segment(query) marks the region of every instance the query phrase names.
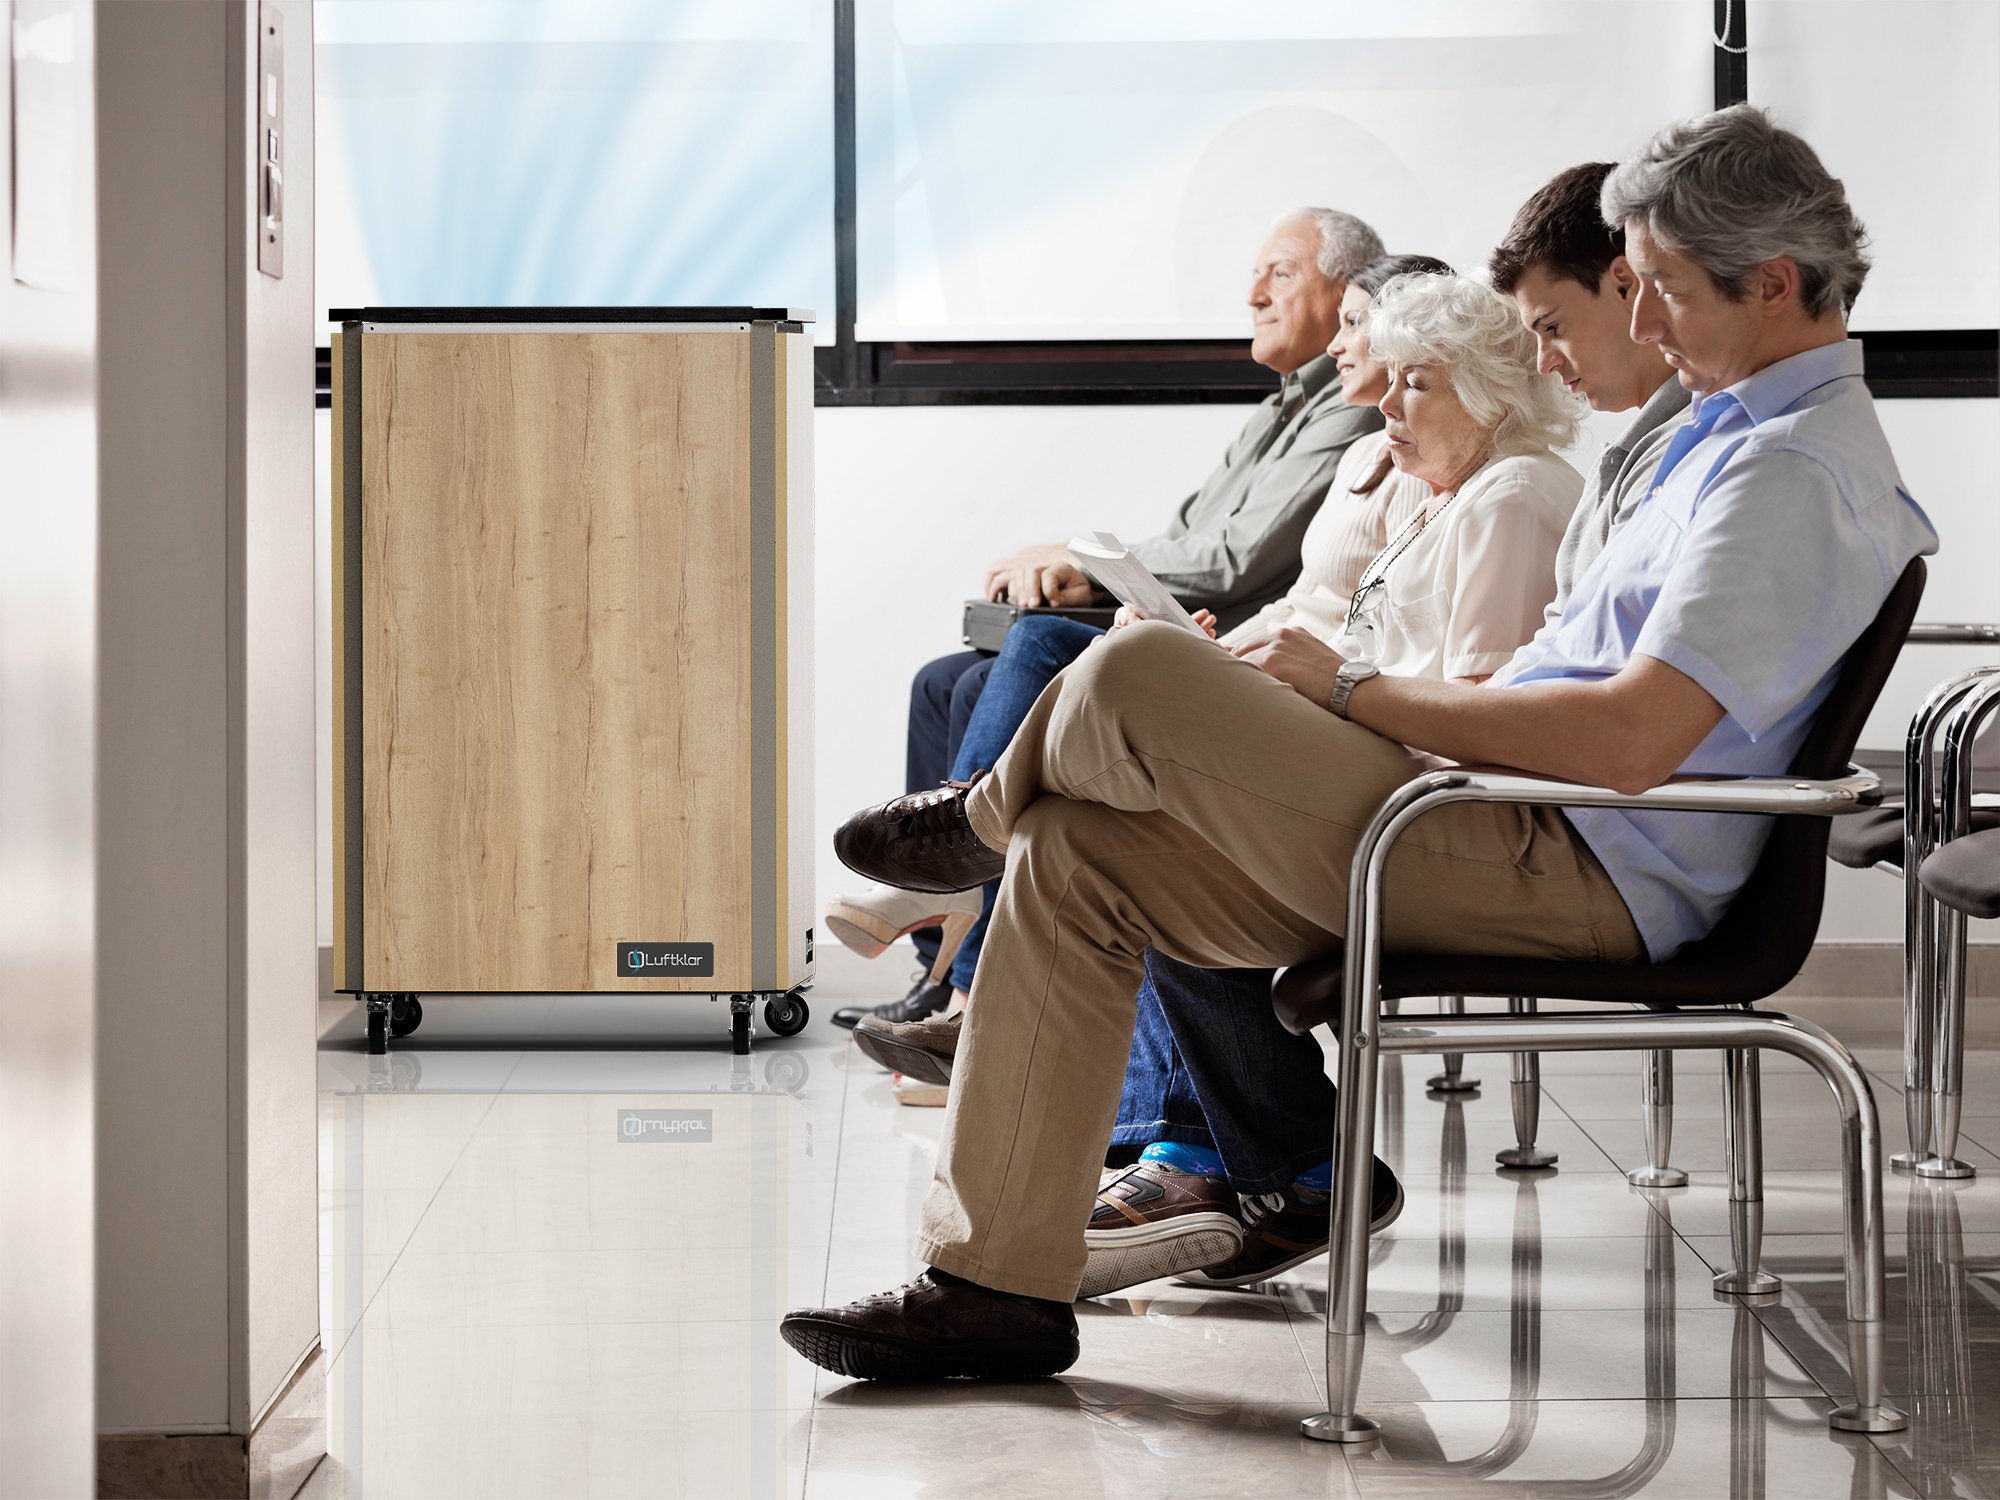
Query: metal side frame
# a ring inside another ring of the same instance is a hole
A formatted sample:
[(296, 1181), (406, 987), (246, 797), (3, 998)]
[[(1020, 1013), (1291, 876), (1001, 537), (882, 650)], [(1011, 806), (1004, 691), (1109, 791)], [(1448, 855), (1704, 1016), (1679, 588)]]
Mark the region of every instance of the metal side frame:
[(1933, 1148), (1933, 1125), (1942, 1111), (1942, 1093), (1935, 1081), (1961, 1073), (1960, 1036), (1939, 1025), (1945, 1003), (1941, 983), (1938, 942), (1943, 910), (1913, 875), (1940, 839), (1939, 779), (1935, 773), (1938, 736), (1961, 704), (1984, 685), (2000, 681), (2000, 665), (1988, 665), (1963, 673), (1933, 688), (1910, 723), (1905, 744), (1904, 845), (1902, 869), (1894, 872), (1904, 880), (1904, 1101), (1910, 1150), (1891, 1157), (1893, 1167), (1915, 1171), (1939, 1163), (1927, 1176), (1949, 1176), (1951, 1170), (1939, 1161), (1956, 1148), (1956, 1134), (1942, 1153)]
[[(1931, 969), (1928, 994), (1933, 997), (1930, 1076), (1931, 1132), (1927, 1155), (1911, 1167), (1917, 1177), (1935, 1180), (1966, 1180), (1976, 1175), (1973, 1165), (1956, 1158), (1962, 1104), (1963, 1048), (1968, 954), (1966, 916), (1932, 897), (1916, 876), (1920, 859), (1905, 865), (1906, 903), (1913, 891), (1929, 921), (1931, 944), (1925, 954)], [(1922, 804), (1935, 817), (1935, 835), (1925, 853), (1970, 832), (1974, 741), (1986, 721), (2000, 706), (2000, 676), (1986, 675), (1961, 695), (1946, 725), (1938, 797), (1926, 796)], [(1908, 806), (1919, 806), (1916, 798), (1908, 798)]]
[(1854, 1402), (1834, 1409), (1828, 1423), (1839, 1431), (1901, 1431), (1909, 1419), (1885, 1400), (1883, 1330), (1885, 1294), (1880, 1124), (1867, 1079), (1844, 1046), (1812, 1023), (1775, 1013), (1698, 1011), (1662, 1013), (1444, 1016), (1381, 1026), (1381, 992), (1384, 879), (1390, 851), (1405, 829), (1426, 813), (1448, 804), (1466, 802), (1827, 816), (1857, 812), (1880, 804), (1881, 784), (1866, 774), (1822, 781), (1795, 778), (1678, 778), (1635, 796), (1511, 771), (1461, 768), (1420, 775), (1385, 801), (1356, 846), (1348, 890), (1329, 1269), (1326, 1377), (1330, 1408), (1300, 1423), (1304, 1436), (1328, 1442), (1373, 1442), (1380, 1425), (1357, 1411), (1365, 1342), (1371, 1181), (1379, 1059), (1385, 1051), (1402, 1053), (1773, 1048), (1803, 1058), (1828, 1081), (1841, 1115), (1847, 1309)]

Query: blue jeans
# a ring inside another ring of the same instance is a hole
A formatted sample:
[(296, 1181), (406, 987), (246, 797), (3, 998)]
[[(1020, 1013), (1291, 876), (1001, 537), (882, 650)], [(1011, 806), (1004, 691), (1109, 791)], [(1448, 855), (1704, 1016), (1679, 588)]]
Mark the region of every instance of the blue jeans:
[(1232, 1186), (1242, 1194), (1272, 1193), (1330, 1158), (1336, 1095), (1316, 1039), (1287, 1032), (1270, 1008), (1272, 970), (1203, 970), (1147, 949), (1133, 1044), (1112, 1144), (1128, 1146), (1170, 1141), (1216, 1150)]
[[(935, 659), (921, 668), (912, 681), (907, 728), (905, 793), (934, 788), (949, 775), (959, 746), (996, 658), (988, 653), (970, 650)], [(924, 928), (911, 935), (926, 972), (936, 960), (941, 934), (937, 928)]]
[[(1031, 616), (1019, 620), (1010, 630), (989, 671), (955, 747), (951, 779), (966, 781), (975, 771), (992, 769), (1046, 686), (1104, 631), (1059, 617)], [(969, 992), (1000, 882), (985, 885), (983, 911), (967, 934), (954, 961), (950, 977), (954, 988)]]

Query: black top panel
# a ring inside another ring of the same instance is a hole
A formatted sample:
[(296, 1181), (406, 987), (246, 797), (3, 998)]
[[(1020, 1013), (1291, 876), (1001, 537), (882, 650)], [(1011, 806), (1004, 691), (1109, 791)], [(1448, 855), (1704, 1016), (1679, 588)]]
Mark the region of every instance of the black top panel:
[(600, 323), (623, 322), (654, 323), (701, 323), (762, 321), (785, 322), (811, 321), (813, 313), (803, 309), (732, 306), (686, 307), (620, 307), (381, 307), (328, 309), (328, 320), (336, 322), (361, 321), (381, 323)]

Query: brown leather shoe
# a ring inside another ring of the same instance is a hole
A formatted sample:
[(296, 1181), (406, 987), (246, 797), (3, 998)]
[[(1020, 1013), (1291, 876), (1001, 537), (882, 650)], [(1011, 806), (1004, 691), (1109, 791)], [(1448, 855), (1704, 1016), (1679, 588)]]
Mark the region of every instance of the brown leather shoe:
[(1090, 1255), (1077, 1296), (1090, 1297), (1222, 1262), (1234, 1257), (1244, 1244), (1244, 1228), (1238, 1216), (1238, 1196), (1224, 1176), (1186, 1173), (1163, 1162), (1143, 1160), (1106, 1181), (1097, 1195), (1097, 1205), (1084, 1234)]
[(963, 799), (979, 777), (968, 783), (946, 782), (937, 789), (907, 795), (854, 814), (835, 833), (836, 856), (851, 870), (879, 883), (906, 890), (934, 893), (952, 893), (969, 890), (1002, 876), (1005, 856), (987, 847), (969, 825)]
[(947, 1016), (934, 1016), (913, 1022), (897, 1023), (871, 1016), (863, 1017), (854, 1028), (856, 1046), (873, 1061), (890, 1070), (931, 1084), (948, 1085), (951, 1081), (956, 1049), (962, 1032), (963, 1010)]
[(818, 1366), (852, 1378), (931, 1381), (966, 1376), (994, 1379), (1049, 1378), (1072, 1365), (1080, 1353), (1075, 1315), (1067, 1304), (992, 1290), (932, 1268), (902, 1287), (836, 1308), (796, 1309), (784, 1315), (779, 1331), (791, 1347)]
[[(1187, 1284), (1206, 1286), (1239, 1286), (1263, 1281), (1326, 1252), (1330, 1238), (1330, 1195), (1322, 1193), (1307, 1195), (1291, 1184), (1281, 1193), (1243, 1199), (1242, 1208), (1246, 1231), (1241, 1250), (1230, 1259), (1181, 1276)], [(1370, 1235), (1388, 1227), (1400, 1214), (1405, 1202), (1402, 1186), (1389, 1166), (1377, 1157), (1372, 1164)]]

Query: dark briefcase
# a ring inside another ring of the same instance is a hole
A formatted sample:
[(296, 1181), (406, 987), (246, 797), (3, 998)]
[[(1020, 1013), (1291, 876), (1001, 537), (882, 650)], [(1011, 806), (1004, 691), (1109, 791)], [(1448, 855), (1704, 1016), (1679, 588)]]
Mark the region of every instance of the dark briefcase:
[(968, 600), (965, 605), (962, 628), (964, 644), (975, 649), (998, 653), (1007, 633), (1018, 620), (1029, 615), (1048, 615), (1072, 620), (1101, 629), (1109, 629), (1116, 615), (1116, 607), (1027, 607), (981, 600)]

